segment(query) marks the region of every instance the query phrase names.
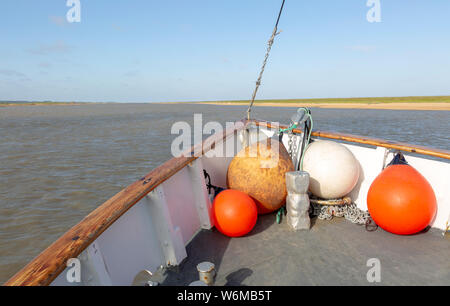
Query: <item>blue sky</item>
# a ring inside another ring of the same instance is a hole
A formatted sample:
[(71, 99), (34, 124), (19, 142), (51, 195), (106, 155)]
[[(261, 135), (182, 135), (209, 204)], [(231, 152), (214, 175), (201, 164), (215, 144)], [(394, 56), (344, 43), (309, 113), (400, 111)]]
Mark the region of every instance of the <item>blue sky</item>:
[[(66, 22), (66, 0), (5, 0), (0, 2), (0, 100), (106, 101), (127, 102), (141, 102), (249, 99), (263, 59), (267, 41), (271, 34), (281, 0), (167, 0), (162, 1), (136, 0), (81, 0), (81, 23)], [(365, 0), (287, 0), (279, 27), (282, 31), (275, 42), (258, 97), (266, 99), (433, 95), (450, 95), (450, 0), (381, 0), (381, 23), (369, 23), (365, 17), (369, 9)]]

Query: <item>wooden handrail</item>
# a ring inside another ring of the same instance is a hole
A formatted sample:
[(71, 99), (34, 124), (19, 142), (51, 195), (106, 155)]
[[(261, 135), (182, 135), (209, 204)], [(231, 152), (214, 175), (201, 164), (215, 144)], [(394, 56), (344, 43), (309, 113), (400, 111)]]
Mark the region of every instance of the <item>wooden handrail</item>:
[(446, 159), (450, 159), (450, 150), (438, 149), (417, 145), (407, 144), (409, 143), (397, 142), (389, 141), (381, 139), (366, 137), (349, 134), (331, 132), (321, 131), (317, 131), (312, 133), (313, 136), (317, 137), (340, 140), (345, 141), (376, 146), (407, 152), (414, 153)]
[[(339, 140), (356, 143), (371, 145), (413, 153), (442, 158), (445, 159), (450, 159), (450, 151), (448, 150), (431, 148), (423, 146), (415, 145), (399, 142), (395, 142), (374, 138), (356, 135), (332, 132), (320, 131), (313, 131), (312, 136), (323, 138)], [(265, 127), (270, 128), (276, 128), (269, 122), (258, 120), (252, 120), (256, 125)], [(296, 133), (302, 133), (302, 129), (294, 129), (293, 132)], [(278, 127), (284, 129), (288, 127), (284, 125), (279, 125)]]
[(118, 193), (96, 209), (52, 244), (4, 284), (7, 286), (31, 286), (48, 285), (65, 269), (67, 261), (71, 258), (75, 258), (80, 254), (120, 217), (146, 195), (186, 166), (236, 132), (244, 128), (246, 121), (243, 119), (242, 124), (238, 124), (229, 129), (211, 136), (200, 144), (194, 147), (185, 153), (191, 153), (198, 152), (195, 154), (185, 154), (181, 157), (173, 158), (152, 171), (140, 180), (132, 184)]

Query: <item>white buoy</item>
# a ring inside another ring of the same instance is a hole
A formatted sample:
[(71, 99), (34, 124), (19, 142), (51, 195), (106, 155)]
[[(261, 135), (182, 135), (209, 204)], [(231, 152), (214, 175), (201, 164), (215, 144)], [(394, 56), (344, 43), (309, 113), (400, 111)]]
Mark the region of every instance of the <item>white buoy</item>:
[(351, 192), (356, 185), (358, 181), (360, 173), (360, 167), (358, 162), (350, 150), (343, 145), (332, 141), (319, 140), (314, 142), (310, 145), (305, 153), (303, 164), (303, 171), (309, 172), (310, 178), (310, 191), (316, 196), (325, 199), (332, 199), (341, 198)]

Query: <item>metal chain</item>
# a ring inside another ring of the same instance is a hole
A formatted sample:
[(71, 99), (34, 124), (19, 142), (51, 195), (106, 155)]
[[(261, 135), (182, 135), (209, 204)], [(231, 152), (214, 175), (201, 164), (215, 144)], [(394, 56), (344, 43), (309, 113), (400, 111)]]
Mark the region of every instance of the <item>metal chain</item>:
[(293, 158), (292, 154), (293, 150), (293, 133), (291, 132), (289, 133), (288, 134), (288, 153), (291, 157), (292, 158)]
[(283, 9), (285, 2), (285, 0), (283, 0), (282, 3), (277, 20), (271, 37), (268, 42), (268, 45), (264, 61), (263, 62), (259, 76), (256, 82), (256, 86), (254, 91), (252, 97), (249, 107), (247, 111), (247, 119), (250, 120), (250, 115), (251, 109), (254, 103), (258, 89), (261, 84), (262, 77), (269, 57), (270, 52), (276, 36), (279, 34), (278, 29), (278, 25)]
[(362, 225), (366, 225), (366, 227), (372, 223), (370, 215), (368, 211), (364, 211), (358, 208), (354, 202), (349, 205), (322, 205), (311, 203), (311, 212), (313, 216), (317, 216), (321, 220), (330, 220), (334, 217), (343, 217), (349, 221), (356, 224)]
[(292, 142), (291, 156), (294, 160), (294, 163), (296, 163), (298, 153), (297, 150), (297, 136), (292, 136), (293, 139), (291, 140)]

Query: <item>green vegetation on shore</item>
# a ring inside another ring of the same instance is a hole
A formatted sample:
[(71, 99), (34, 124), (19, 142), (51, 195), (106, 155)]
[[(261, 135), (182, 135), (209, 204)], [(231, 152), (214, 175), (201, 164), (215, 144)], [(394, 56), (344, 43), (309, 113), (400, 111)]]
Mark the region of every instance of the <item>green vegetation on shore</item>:
[[(256, 100), (257, 104), (268, 103), (315, 103), (319, 104), (342, 103), (351, 103), (370, 104), (393, 103), (450, 103), (450, 96), (413, 96), (409, 97), (380, 97), (358, 98), (333, 98), (311, 99), (282, 99), (260, 100)], [(250, 100), (230, 100), (228, 101), (214, 101), (192, 102), (193, 103), (213, 103), (218, 104), (237, 103), (248, 104)]]

